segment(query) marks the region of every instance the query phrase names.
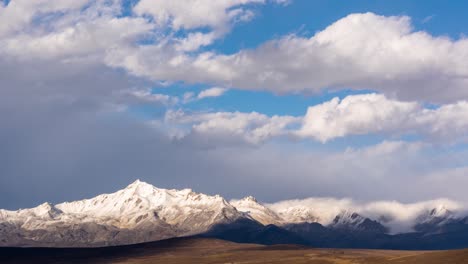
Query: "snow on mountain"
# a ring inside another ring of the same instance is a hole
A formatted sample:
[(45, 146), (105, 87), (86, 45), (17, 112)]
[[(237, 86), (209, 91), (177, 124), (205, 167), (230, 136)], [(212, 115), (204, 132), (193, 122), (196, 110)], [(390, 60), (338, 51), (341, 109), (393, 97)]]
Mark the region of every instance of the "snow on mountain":
[(285, 221), (272, 210), (266, 206), (260, 203), (252, 196), (248, 196), (240, 200), (231, 200), (230, 202), (238, 211), (243, 212), (249, 215), (250, 217), (264, 225), (274, 224), (275, 225), (280, 225)]
[(341, 213), (342, 211), (353, 208), (352, 200), (344, 199), (340, 200), (328, 198), (309, 198), (301, 200), (291, 200), (283, 201), (266, 205), (275, 212), (282, 218), (284, 223), (319, 223), (325, 226), (331, 224), (337, 215)]
[(442, 221), (446, 221), (448, 220), (456, 217), (455, 213), (447, 208), (445, 205), (440, 205), (432, 209), (422, 213), (420, 216), (418, 216), (417, 220), (419, 224), (424, 223), (432, 223), (436, 222), (439, 223)]
[[(168, 224), (176, 226), (180, 228), (195, 229), (195, 231), (206, 228), (206, 224), (227, 220), (231, 220), (240, 217), (240, 213), (219, 195), (211, 196), (194, 192), (190, 189), (178, 190), (172, 190), (160, 189), (146, 183), (137, 180), (124, 189), (111, 194), (100, 195), (94, 198), (75, 202), (59, 204), (55, 206), (66, 214), (81, 215), (90, 215), (104, 219), (110, 218), (118, 221), (113, 224), (119, 227), (131, 227), (138, 224), (142, 219), (151, 219), (156, 218), (161, 220)], [(149, 217), (148, 212), (154, 213)]]
[(417, 217), (416, 223), (414, 227), (416, 231), (427, 233), (440, 233), (444, 231), (446, 225), (462, 224), (466, 224), (467, 220), (466, 214), (462, 214), (461, 212), (456, 212), (449, 209), (444, 205), (440, 205), (430, 210), (427, 210)]
[(362, 216), (356, 212), (348, 211), (344, 211), (340, 213), (340, 214), (336, 216), (332, 223), (328, 225), (328, 227), (341, 230), (378, 233), (387, 233), (388, 229), (379, 222)]
[[(126, 244), (163, 239), (171, 237), (191, 235), (204, 232), (216, 224), (232, 222), (245, 216), (220, 196), (211, 196), (193, 192), (189, 189), (179, 190), (172, 190), (160, 189), (140, 181), (136, 181), (124, 189), (114, 193), (100, 195), (90, 199), (53, 205), (46, 203), (34, 208), (15, 211), (1, 210), (0, 215), (0, 222), (6, 225), (2, 228), (8, 229), (7, 236), (0, 244), (18, 245), (51, 246), (58, 244), (62, 246), (99, 246), (111, 244)], [(12, 235), (16, 239), (11, 239), (7, 237)], [(11, 244), (11, 240), (16, 242)], [(22, 238), (18, 240), (18, 236)]]
[(381, 201), (364, 204), (359, 207), (357, 212), (370, 218), (378, 221), (390, 228), (390, 233), (402, 233), (414, 231), (419, 224), (429, 221), (434, 218), (438, 218), (440, 220), (443, 218), (457, 218), (461, 217), (465, 214), (462, 204), (446, 199), (437, 199), (428, 201), (413, 203), (409, 203), (405, 204), (394, 201)]
[(366, 219), (357, 213), (350, 211), (343, 211), (343, 212), (336, 216), (332, 223), (330, 225), (337, 227), (354, 227), (359, 225), (366, 220)]
[(161, 189), (137, 180), (125, 188), (113, 193), (99, 195), (93, 198), (78, 201), (61, 203), (56, 205), (45, 203), (33, 208), (14, 211), (0, 210), (0, 246), (65, 246), (69, 247), (98, 246), (129, 244), (203, 233), (220, 224), (229, 224), (241, 219), (252, 219), (264, 225), (290, 226), (296, 224), (304, 224), (317, 223), (332, 229), (386, 233), (398, 233), (414, 231), (431, 232), (440, 232), (446, 223), (466, 224), (466, 216), (461, 205), (449, 200), (443, 199), (419, 203), (405, 204), (392, 201), (386, 201), (367, 203), (360, 203), (347, 199), (319, 198), (309, 198), (301, 200), (291, 200), (268, 204), (261, 203), (251, 196), (238, 200), (227, 201), (219, 195), (212, 196), (194, 192), (190, 189), (178, 190)]

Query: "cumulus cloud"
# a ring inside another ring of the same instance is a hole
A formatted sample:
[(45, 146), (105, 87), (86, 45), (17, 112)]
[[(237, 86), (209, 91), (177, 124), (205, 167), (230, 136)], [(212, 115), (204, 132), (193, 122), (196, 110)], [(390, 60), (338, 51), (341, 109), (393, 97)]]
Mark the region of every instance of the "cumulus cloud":
[[(202, 192), (223, 194), (228, 198), (254, 194), (263, 200), (277, 200), (286, 198), (333, 195), (367, 200), (400, 198), (404, 200), (428, 199), (438, 196), (468, 200), (466, 196), (466, 151), (440, 150), (424, 144), (387, 141), (372, 148), (322, 152), (313, 148), (301, 149), (302, 144), (283, 145), (268, 139), (287, 136), (297, 136), (325, 141), (342, 136), (370, 133), (402, 134), (417, 133), (436, 141), (466, 141), (466, 101), (453, 102), (456, 98), (465, 99), (467, 89), (461, 89), (466, 77), (466, 39), (453, 40), (413, 31), (407, 17), (384, 17), (371, 14), (356, 14), (346, 17), (310, 38), (288, 36), (268, 42), (255, 49), (240, 51), (231, 55), (221, 54), (206, 48), (236, 23), (252, 18), (251, 4), (287, 1), (209, 1), (208, 10), (177, 14), (173, 6), (157, 9), (137, 4), (133, 10), (124, 10), (121, 1), (12, 0), (0, 2), (0, 159), (0, 207), (16, 208), (34, 205), (38, 201), (56, 202), (84, 197), (114, 190), (131, 182), (136, 175), (158, 186), (171, 188), (190, 187)], [(276, 92), (319, 92), (323, 88), (373, 88), (386, 95), (367, 95), (367, 99), (352, 97), (325, 103), (322, 109), (304, 117), (284, 116), (268, 116), (261, 113), (169, 111), (165, 120), (158, 120), (161, 126), (149, 126), (121, 111), (128, 103), (157, 103), (173, 106), (185, 99), (196, 98), (197, 94), (177, 98), (146, 89), (171, 81), (200, 83), (209, 87), (229, 87), (247, 89), (265, 89)], [(402, 99), (450, 102), (433, 109), (411, 101), (403, 103)], [(200, 148), (192, 142), (214, 143), (215, 148)], [(189, 1), (152, 1), (175, 6)], [(320, 126), (312, 125), (315, 119), (335, 121), (334, 126), (325, 121)], [(179, 137), (167, 137), (167, 130), (181, 133)], [(402, 129), (396, 132), (389, 124)], [(202, 18), (207, 12), (214, 15)]]
[[(110, 1), (101, 0), (95, 1), (86, 0), (74, 1), (37, 1), (31, 2), (20, 0), (0, 4), (0, 40), (1, 54), (24, 60), (42, 59), (47, 60), (77, 61), (93, 59), (96, 63), (103, 63), (113, 67), (112, 61), (122, 52), (130, 57), (133, 50), (143, 50), (146, 45), (150, 50), (163, 49), (160, 53), (155, 53), (150, 57), (159, 56), (163, 53), (175, 60), (184, 56), (185, 52), (195, 52), (201, 47), (209, 45), (218, 38), (229, 31), (230, 27), (238, 21), (247, 19), (253, 15), (248, 6), (252, 4), (266, 4), (265, 0), (250, 0), (207, 1), (187, 1), (183, 0), (171, 1), (139, 1), (132, 7), (125, 7), (121, 1), (114, 0)], [(123, 63), (128, 66), (132, 65), (131, 58), (124, 58)], [(129, 69), (130, 72), (138, 72), (143, 69)], [(125, 12), (133, 12), (132, 16), (124, 15)], [(154, 78), (162, 81), (162, 78)], [(205, 27), (210, 28), (207, 32)]]
[[(351, 88), (356, 89), (371, 89), (405, 100), (421, 100), (433, 102), (450, 102), (468, 98), (466, 89), (468, 72), (467, 58), (468, 42), (465, 38), (454, 40), (444, 37), (433, 36), (426, 32), (413, 30), (409, 16), (380, 16), (372, 13), (350, 14), (309, 38), (291, 35), (267, 42), (253, 50), (243, 50), (231, 55), (217, 54), (213, 52), (207, 52), (193, 56), (185, 56), (178, 59), (180, 63), (167, 67), (152, 62), (144, 51), (135, 51), (127, 56), (132, 57), (132, 64), (127, 64), (125, 60), (115, 61), (113, 65), (123, 67), (142, 76), (159, 79), (182, 79), (187, 82), (203, 82), (230, 86), (243, 89), (267, 90), (279, 93), (318, 93), (325, 89)], [(182, 69), (183, 76), (176, 74), (175, 69)]]
[(380, 133), (397, 136), (410, 134), (420, 135), (433, 142), (447, 142), (451, 143), (466, 142), (468, 129), (468, 101), (461, 101), (456, 103), (444, 105), (434, 109), (425, 108), (417, 102), (403, 102), (391, 99), (381, 94), (365, 94), (348, 96), (342, 99), (336, 98), (324, 103), (309, 107), (303, 121), (302, 127), (296, 134), (302, 137), (311, 137), (323, 142), (338, 137), (350, 135), (360, 135), (372, 133)]
[[(191, 133), (185, 132), (178, 135), (211, 134), (223, 134), (241, 138), (250, 143), (260, 143), (273, 138), (286, 136), (292, 139), (312, 139), (325, 143), (333, 139), (355, 135), (381, 134), (396, 139), (406, 136), (416, 136), (426, 143), (447, 144), (466, 143), (468, 138), (468, 102), (463, 101), (434, 108), (427, 108), (416, 102), (405, 102), (387, 98), (384, 94), (373, 94), (350, 95), (342, 99), (334, 98), (329, 101), (309, 107), (304, 116), (297, 116), (277, 115), (270, 117), (260, 113), (227, 112), (187, 113), (183, 111), (167, 111), (165, 121), (173, 125), (182, 124), (190, 124)], [(217, 87), (202, 91), (198, 94), (197, 99), (218, 95), (220, 91)], [(181, 101), (188, 102), (194, 99), (194, 93), (187, 93)], [(396, 147), (396, 145), (382, 145), (386, 147)]]
[(26, 16), (20, 21), (7, 22), (8, 28), (15, 28), (15, 30), (10, 30), (0, 37), (1, 55), (26, 60), (55, 60), (70, 61), (92, 57), (100, 63), (105, 56), (106, 51), (118, 47), (129, 45), (138, 39), (149, 33), (156, 27), (142, 17), (119, 17), (123, 10), (120, 1), (37, 1), (32, 3), (21, 1), (10, 1), (6, 7), (2, 10), (0, 19), (6, 19), (11, 16)]
[[(171, 29), (175, 32), (186, 31), (196, 31), (194, 32), (190, 32), (184, 37), (176, 38), (176, 50), (186, 52), (195, 51), (204, 46), (210, 45), (217, 39), (223, 36), (228, 32), (234, 24), (251, 20), (256, 15), (248, 8), (254, 4), (264, 4), (268, 2), (280, 4), (285, 4), (284, 1), (248, 0), (222, 0), (218, 1), (202, 0), (193, 1), (183, 0), (168, 1), (164, 0), (141, 0), (133, 8), (134, 13), (140, 16), (150, 15), (159, 27), (167, 27)], [(208, 32), (197, 31), (195, 30), (208, 29)]]
[[(0, 132), (0, 155), (2, 162), (0, 169), (0, 208), (14, 209), (33, 206), (42, 201), (59, 202), (84, 198), (101, 193), (114, 191), (126, 185), (137, 177), (162, 188), (192, 188), (197, 191), (212, 194), (220, 193), (227, 198), (255, 195), (259, 200), (272, 202), (278, 200), (320, 196), (349, 197), (357, 200), (396, 199), (403, 201), (413, 201), (446, 197), (467, 202), (465, 170), (454, 171), (468, 159), (467, 151), (455, 151), (451, 149), (437, 149), (421, 143), (385, 142), (374, 147), (326, 151), (297, 144), (288, 145), (274, 142), (258, 144), (253, 148), (244, 144), (234, 144), (227, 148), (222, 144), (215, 144), (215, 148), (201, 148), (167, 136), (167, 131), (134, 120), (127, 115), (99, 114), (100, 103), (92, 101), (99, 96), (106, 96), (107, 92), (95, 93), (107, 85), (126, 87), (119, 74), (108, 76), (103, 83), (99, 72), (91, 71), (88, 79), (80, 78), (80, 82), (69, 88), (77, 88), (83, 85), (89, 89), (85, 95), (95, 92), (94, 96), (78, 96), (79, 100), (69, 102), (54, 98), (47, 101), (37, 96), (26, 101), (23, 92), (14, 97), (1, 90), (0, 118), (2, 125)], [(253, 141), (264, 138), (266, 133), (255, 132), (263, 129), (268, 131), (284, 121), (280, 117), (276, 122), (259, 114), (246, 115), (227, 114), (193, 116), (185, 112), (178, 114), (177, 122), (188, 126), (184, 132), (197, 133), (198, 139), (207, 142), (216, 141), (213, 135), (203, 130), (226, 131), (223, 126), (232, 129), (226, 133), (247, 133)], [(59, 91), (64, 83), (50, 83)], [(69, 91), (83, 92), (78, 88)]]
[(451, 103), (468, 97), (466, 89), (468, 74), (468, 42), (465, 38), (453, 39), (431, 35), (427, 32), (414, 30), (408, 16), (380, 16), (372, 13), (350, 14), (310, 37), (288, 35), (265, 43), (254, 49), (242, 50), (231, 55), (221, 54), (214, 51), (200, 51), (201, 47), (210, 45), (229, 30), (237, 21), (249, 19), (253, 14), (249, 8), (252, 4), (286, 3), (283, 1), (246, 0), (198, 1), (139, 1), (132, 8), (133, 16), (123, 16), (124, 8), (119, 1), (37, 1), (31, 2), (17, 0), (1, 5), (0, 20), (0, 43), (2, 55), (24, 59), (59, 59), (67, 62), (93, 59), (110, 67), (123, 68), (133, 75), (163, 82), (179, 81), (254, 90), (267, 90), (277, 93), (318, 93), (325, 89), (371, 89), (399, 99), (443, 103)]
[(2, 1), (0, 4), (0, 37), (10, 34), (21, 29), (32, 22), (33, 18), (42, 13), (64, 12), (77, 10), (81, 8), (90, 1), (88, 0), (76, 0), (78, 1), (68, 0), (63, 1), (57, 0), (48, 1), (46, 0), (31, 1), (23, 0), (16, 0), (14, 1)]
[(365, 95), (359, 95), (347, 96), (342, 100), (335, 98), (330, 101), (315, 106), (309, 107), (305, 116), (303, 125), (298, 134), (302, 136), (311, 136), (323, 142), (333, 138), (340, 137), (351, 134), (367, 134), (372, 132), (376, 132), (393, 130), (398, 131), (402, 123), (407, 122), (409, 114), (420, 108), (418, 104), (413, 102), (409, 103), (392, 100), (387, 99), (384, 95), (374, 94), (367, 94)]

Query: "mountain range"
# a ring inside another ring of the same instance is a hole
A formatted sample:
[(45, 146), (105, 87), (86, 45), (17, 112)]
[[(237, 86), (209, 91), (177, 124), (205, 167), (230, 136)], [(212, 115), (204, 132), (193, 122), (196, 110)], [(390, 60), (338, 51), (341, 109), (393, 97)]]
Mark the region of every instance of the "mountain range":
[(161, 240), (176, 237), (194, 236), (213, 237), (238, 242), (268, 244), (300, 244), (319, 247), (403, 249), (447, 249), (468, 247), (468, 215), (461, 206), (448, 200), (437, 200), (425, 203), (403, 205), (395, 202), (386, 202), (359, 204), (347, 199), (338, 200), (323, 198), (284, 201), (272, 204), (261, 203), (251, 196), (238, 200), (228, 201), (218, 195), (213, 196), (194, 192), (190, 189), (172, 190), (157, 188), (147, 183), (137, 180), (125, 188), (114, 193), (100, 195), (90, 199), (56, 204), (45, 203), (33, 208), (14, 211), (0, 210), (0, 246), (7, 247), (99, 247), (130, 244)]

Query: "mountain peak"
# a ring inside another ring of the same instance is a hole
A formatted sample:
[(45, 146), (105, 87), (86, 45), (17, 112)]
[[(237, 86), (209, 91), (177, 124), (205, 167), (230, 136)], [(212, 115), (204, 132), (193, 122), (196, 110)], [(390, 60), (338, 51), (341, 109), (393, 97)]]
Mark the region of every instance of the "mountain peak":
[(332, 225), (337, 226), (357, 225), (358, 225), (363, 222), (365, 218), (355, 212), (347, 210), (344, 210), (333, 219)]
[(23, 211), (30, 211), (37, 216), (49, 217), (53, 217), (52, 218), (58, 215), (62, 212), (52, 204), (47, 202), (46, 202), (34, 208), (30, 209), (26, 209)]
[(141, 187), (139, 186), (148, 187), (154, 187), (154, 186), (150, 184), (140, 180), (141, 179), (138, 179), (136, 180), (127, 186), (126, 189), (130, 188)]
[(248, 214), (251, 217), (262, 224), (267, 225), (271, 224), (280, 225), (282, 220), (275, 212), (263, 204), (259, 203), (253, 196), (247, 196), (240, 200), (232, 200), (231, 203), (238, 211)]
[(379, 233), (387, 233), (388, 229), (380, 223), (374, 220), (364, 217), (357, 213), (349, 210), (345, 210), (338, 214), (330, 225), (330, 227), (339, 229), (352, 230), (364, 232)]
[(242, 199), (241, 200), (241, 201), (245, 201), (250, 202), (258, 203), (258, 202), (255, 197), (251, 196), (247, 196)]
[(147, 196), (154, 193), (156, 191), (161, 190), (156, 187), (150, 184), (145, 182), (138, 179), (132, 183), (122, 190), (125, 192), (129, 192), (133, 195), (143, 196)]
[(430, 209), (429, 215), (433, 217), (444, 217), (452, 214), (451, 210), (449, 210), (445, 205), (441, 205), (436, 207), (431, 210)]

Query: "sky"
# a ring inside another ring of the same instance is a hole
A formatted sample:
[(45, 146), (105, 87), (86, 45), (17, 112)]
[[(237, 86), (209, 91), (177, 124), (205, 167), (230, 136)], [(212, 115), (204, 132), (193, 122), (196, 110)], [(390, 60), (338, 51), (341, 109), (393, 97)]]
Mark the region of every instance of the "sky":
[(229, 200), (251, 195), (264, 202), (311, 197), (347, 198), (362, 202), (389, 200), (415, 202), (444, 198), (467, 204), (468, 164), (468, 31), (467, 3), (462, 1), (266, 0), (4, 0), (0, 2), (0, 208), (11, 209), (33, 207), (46, 201), (55, 203), (86, 198), (118, 190), (138, 179), (162, 188), (190, 188), (198, 192), (222, 195)]

